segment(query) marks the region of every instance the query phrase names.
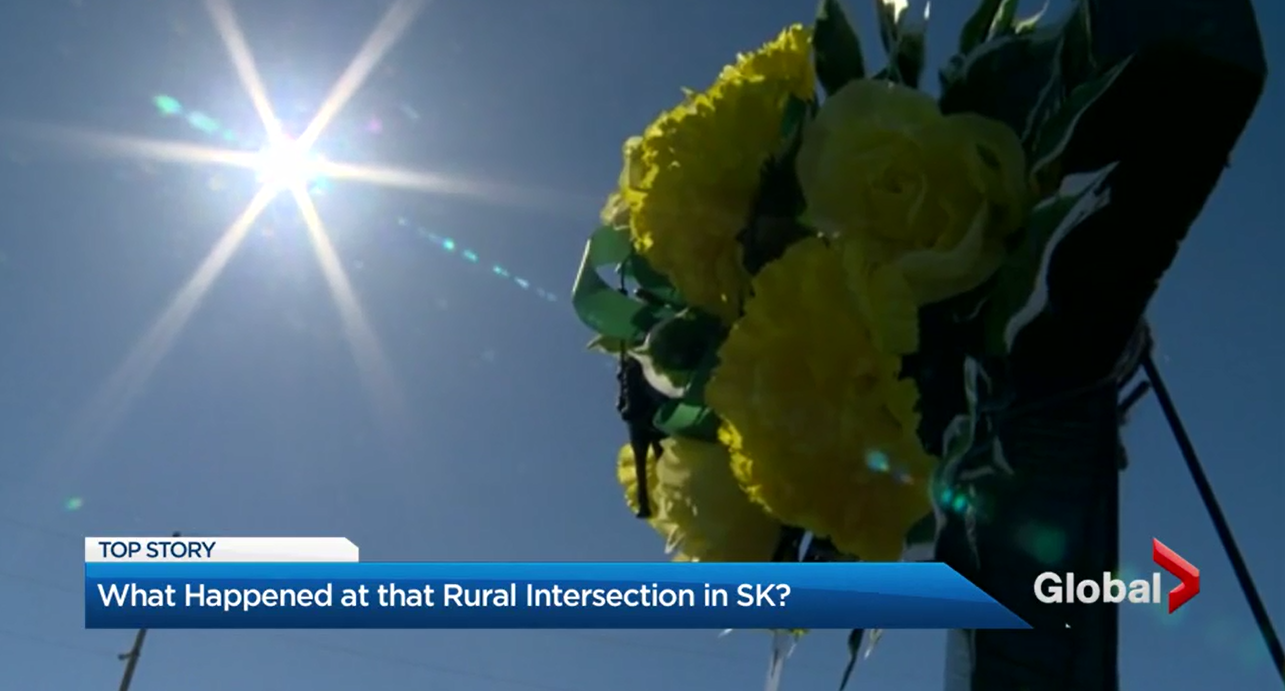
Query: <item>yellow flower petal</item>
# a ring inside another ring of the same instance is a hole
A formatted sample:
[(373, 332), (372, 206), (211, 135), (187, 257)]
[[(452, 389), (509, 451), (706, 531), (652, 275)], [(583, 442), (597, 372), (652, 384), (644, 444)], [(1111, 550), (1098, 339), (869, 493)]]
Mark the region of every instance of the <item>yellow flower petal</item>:
[(906, 530), (930, 510), (927, 481), (936, 462), (918, 443), (915, 383), (898, 379), (901, 359), (877, 349), (863, 310), (850, 289), (842, 251), (818, 239), (806, 239), (791, 247), (782, 258), (767, 266), (754, 280), (754, 294), (720, 351), (720, 364), (706, 390), (706, 399), (725, 422), (720, 439), (732, 451), (734, 474), (751, 496), (780, 521), (829, 537), (842, 551), (873, 561), (897, 559)]
[(735, 65), (727, 67), (709, 90), (689, 94), (685, 101), (649, 126), (631, 153), (630, 183), (623, 199), (629, 204), (633, 245), (655, 269), (666, 275), (688, 302), (729, 322), (737, 318), (749, 281), (737, 236), (747, 222), (758, 191), (762, 166), (779, 145), (781, 115), (790, 96), (814, 91), (814, 77), (810, 54), (810, 30), (795, 25), (755, 52), (740, 57)]
[(869, 327), (874, 347), (881, 352), (891, 355), (904, 355), (916, 352), (919, 347), (918, 307), (921, 302), (902, 267), (887, 261), (881, 262), (876, 259), (877, 253), (869, 249), (870, 244), (862, 241), (860, 237), (856, 237), (839, 245), (847, 274), (847, 285), (860, 312)]
[[(917, 307), (939, 301), (977, 287), (994, 272), (1003, 256), (1003, 239), (1020, 227), (1029, 208), (1024, 155), (1016, 134), (1004, 124), (973, 114), (942, 116), (932, 98), (908, 87), (873, 81), (851, 82), (822, 106), (815, 121), (806, 131), (796, 168), (808, 207), (808, 216), (821, 230), (841, 243), (854, 243), (844, 254), (872, 293), (862, 308), (876, 322), (896, 323), (872, 312), (886, 292), (903, 301), (908, 291)], [(901, 353), (911, 341), (907, 328), (890, 333), (875, 332), (880, 345)]]
[(993, 207), (989, 231), (1001, 237), (1006, 236), (1019, 227), (1024, 219), (1032, 202), (1026, 171), (1025, 152), (1015, 132), (1001, 122), (972, 113), (963, 113), (946, 117), (946, 122), (960, 140), (968, 141), (976, 148), (978, 155), (965, 157), (975, 174)]
[[(677, 553), (676, 561), (766, 561), (771, 558), (780, 530), (780, 525), (747, 497), (732, 474), (728, 452), (721, 445), (680, 438), (662, 441), (663, 452), (659, 460), (649, 453), (648, 483), (654, 516), (648, 521)], [(618, 458), (618, 474), (630, 508), (637, 512), (637, 482), (632, 450), (626, 444)]]
[(626, 195), (627, 191), (641, 184), (643, 172), (640, 146), (643, 138), (635, 136), (627, 139), (622, 148), (623, 163), (616, 190), (611, 193), (600, 214), (601, 223), (617, 228), (628, 228), (630, 211)]

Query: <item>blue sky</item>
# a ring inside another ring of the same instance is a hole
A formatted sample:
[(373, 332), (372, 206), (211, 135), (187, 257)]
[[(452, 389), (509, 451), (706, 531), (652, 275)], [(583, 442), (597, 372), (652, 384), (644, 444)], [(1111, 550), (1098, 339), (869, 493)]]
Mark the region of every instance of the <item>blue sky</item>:
[[(526, 196), (494, 193), (481, 200), (340, 183), (317, 200), (330, 236), (392, 371), (409, 423), (390, 438), (364, 386), (338, 314), (294, 208), (283, 199), (259, 222), (156, 369), (116, 418), (84, 418), (90, 403), (256, 189), (249, 173), (87, 156), (84, 149), (9, 135), (0, 141), (0, 362), (0, 666), (14, 689), (91, 689), (114, 685), (132, 633), (82, 630), (80, 538), (87, 534), (345, 535), (360, 545), (366, 560), (657, 560), (661, 541), (626, 510), (614, 477), (614, 454), (622, 440), (609, 365), (582, 349), (589, 336), (568, 308), (440, 250), (419, 226), (564, 297), (601, 200), (618, 172), (620, 142), (677, 99), (679, 86), (703, 87), (730, 57), (811, 16), (813, 1), (435, 0), (322, 138), (319, 149), (351, 160), (376, 161), (527, 189)], [(1285, 94), (1273, 79), (1222, 181), (1153, 304), (1162, 367), (1278, 625), (1285, 625), (1285, 561), (1279, 529), (1283, 469), (1285, 240), (1279, 184), (1285, 173)], [(149, 639), (134, 689), (421, 688), (485, 691), (760, 687), (766, 663), (767, 635), (749, 632), (717, 640), (714, 632), (157, 632)], [(251, 136), (257, 119), (199, 2), (124, 0), (108, 4), (20, 0), (0, 9), (1, 118), (201, 142), (203, 135), (152, 108), (151, 98), (164, 92)], [(1150, 539), (1157, 536), (1202, 569), (1203, 592), (1176, 617), (1134, 606), (1123, 611), (1121, 662), (1125, 688), (1273, 688), (1271, 665), (1154, 400), (1146, 401), (1125, 432), (1133, 464), (1125, 477), (1123, 560), (1150, 571)], [(276, 0), (236, 8), (275, 105), (286, 117), (307, 119), (379, 17), (380, 3)], [(921, 691), (942, 686), (942, 632), (892, 632), (857, 676), (857, 688)], [(822, 633), (807, 638), (786, 669), (786, 689), (834, 689), (845, 656), (842, 635)], [(934, 8), (929, 63), (945, 59), (969, 2)], [(1281, 5), (1257, 1), (1270, 63), (1281, 64)], [(77, 454), (63, 453), (73, 431), (87, 435)], [(853, 15), (871, 28), (871, 7), (857, 1)]]

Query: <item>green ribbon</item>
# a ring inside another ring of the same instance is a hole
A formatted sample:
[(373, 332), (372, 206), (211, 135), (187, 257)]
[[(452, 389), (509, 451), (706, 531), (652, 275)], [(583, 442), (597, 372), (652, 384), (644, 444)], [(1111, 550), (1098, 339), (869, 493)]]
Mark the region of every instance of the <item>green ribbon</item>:
[(647, 331), (660, 320), (660, 309), (621, 293), (618, 288), (608, 284), (598, 273), (601, 268), (611, 266), (620, 270), (632, 254), (632, 248), (627, 230), (604, 225), (595, 231), (588, 241), (572, 292), (571, 301), (578, 318), (600, 336), (630, 345), (636, 344)]
[[(992, 292), (982, 314), (985, 331), (986, 353), (995, 356), (1003, 356), (1010, 353), (1021, 331), (1048, 308), (1047, 273), (1056, 252), (1064, 241), (1080, 226), (1110, 202), (1110, 191), (1105, 183), (1117, 164), (1113, 163), (1094, 173), (1080, 175), (1063, 180), (1064, 187), (1069, 187), (1037, 205), (1028, 218), (1023, 242), (1007, 259), (995, 276)], [(1079, 183), (1072, 188), (1071, 182)]]

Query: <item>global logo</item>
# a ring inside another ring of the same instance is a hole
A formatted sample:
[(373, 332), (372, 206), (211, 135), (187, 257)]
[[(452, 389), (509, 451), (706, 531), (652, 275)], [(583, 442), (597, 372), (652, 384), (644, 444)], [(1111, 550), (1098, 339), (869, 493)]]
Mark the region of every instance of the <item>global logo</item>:
[[(1100, 578), (1082, 579), (1071, 573), (1060, 574), (1046, 571), (1035, 578), (1034, 591), (1038, 601), (1047, 604), (1061, 604), (1070, 603), (1091, 604), (1100, 602), (1115, 604), (1126, 602), (1140, 604), (1161, 604), (1163, 593), (1160, 572), (1154, 572), (1149, 579), (1137, 579), (1126, 582), (1110, 573), (1103, 573)], [(1180, 580), (1180, 584), (1168, 592), (1168, 610), (1171, 614), (1184, 605), (1200, 592), (1200, 570), (1157, 539), (1153, 539), (1153, 561), (1162, 569)]]

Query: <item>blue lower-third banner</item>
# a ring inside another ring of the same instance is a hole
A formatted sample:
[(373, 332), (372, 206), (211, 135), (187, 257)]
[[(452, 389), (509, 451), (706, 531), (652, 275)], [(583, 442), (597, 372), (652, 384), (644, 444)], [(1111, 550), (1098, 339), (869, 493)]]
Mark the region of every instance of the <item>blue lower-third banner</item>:
[(86, 563), (85, 627), (97, 629), (706, 629), (1024, 629), (1027, 624), (946, 565), (934, 563), (765, 563), (749, 564), (705, 563)]

